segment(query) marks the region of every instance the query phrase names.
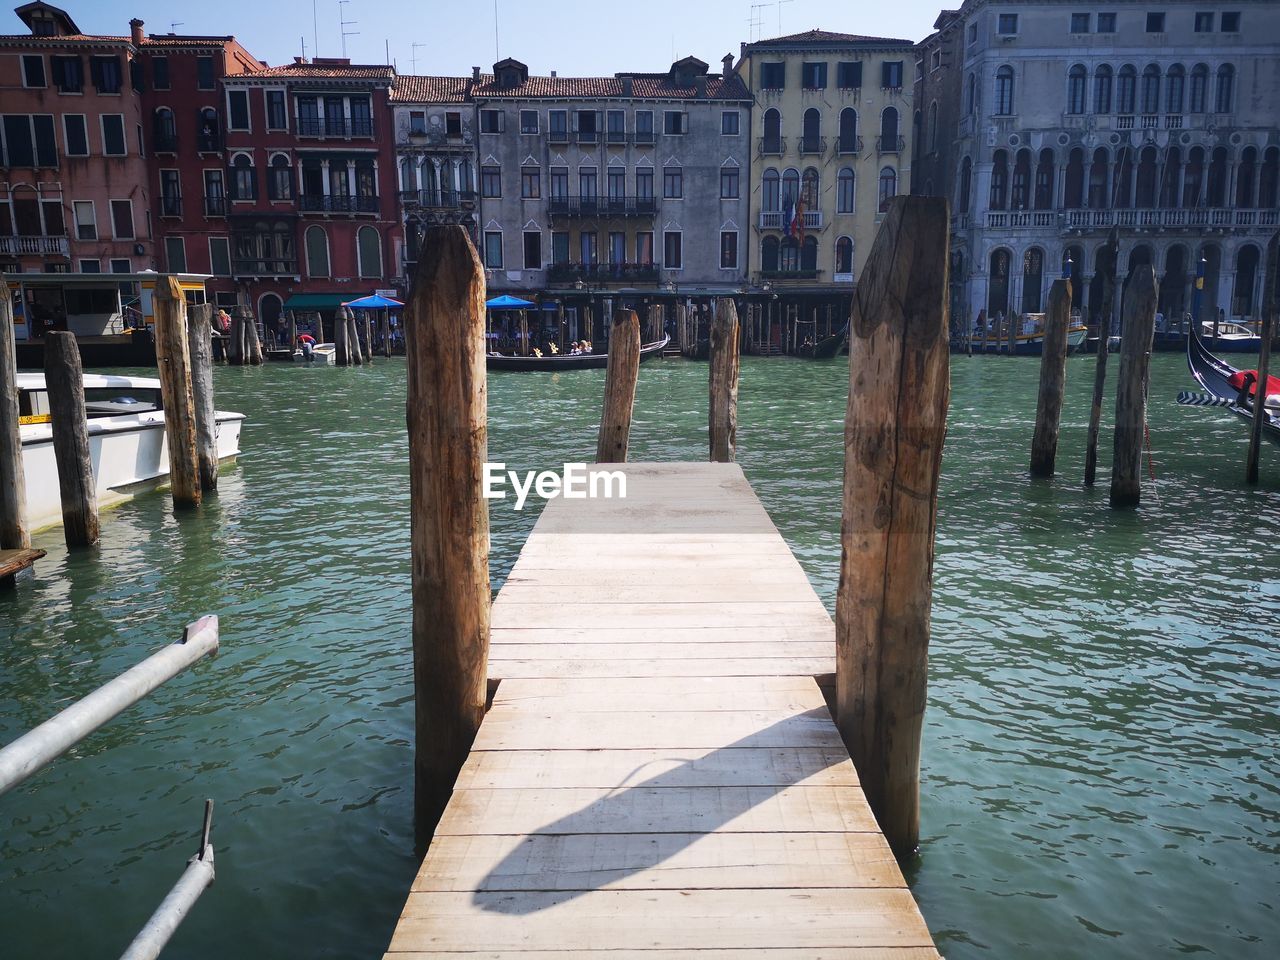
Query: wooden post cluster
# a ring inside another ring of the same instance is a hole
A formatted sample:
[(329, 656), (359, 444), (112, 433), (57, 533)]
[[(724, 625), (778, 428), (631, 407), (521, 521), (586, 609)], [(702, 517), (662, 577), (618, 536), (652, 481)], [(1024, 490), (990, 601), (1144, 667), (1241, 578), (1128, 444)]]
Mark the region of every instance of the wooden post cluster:
[(405, 314), (407, 353), (407, 417), (410, 469), (414, 671), (416, 700), (415, 811), (420, 837), (430, 834), (448, 802), (457, 775), (468, 753), (485, 711), (491, 589), (489, 574), (487, 501), (483, 499), (483, 465), (487, 457), (485, 306), (484, 270), (462, 226), (429, 227)]
[(361, 316), (363, 331), (364, 355), (365, 362), (371, 364), (374, 356), (374, 343), (373, 336), (372, 319), (368, 310), (362, 310)]
[[(197, 453), (197, 436), (195, 406), (193, 395), (191, 358), (189, 346), (186, 303), (176, 277), (166, 275), (158, 278), (153, 299), (158, 374), (161, 382), (169, 460), (171, 492), (175, 506), (198, 506), (201, 501), (201, 487)], [(245, 323), (252, 324), (251, 316)]]
[(614, 314), (608, 340), (608, 353), (603, 406), (596, 459), (599, 463), (626, 462), (640, 355), (640, 334), (638, 317), (633, 310), (621, 310)]
[(334, 331), (335, 363), (339, 366), (347, 366), (351, 364), (348, 341), (348, 328), (345, 315), (346, 307), (339, 307), (335, 315)]
[(384, 358), (390, 358), (392, 354), (390, 323), (389, 311), (385, 309), (381, 313), (379, 334), (381, 342)]
[(360, 330), (354, 311), (348, 307), (343, 307), (347, 331), (348, 350), (351, 364), (356, 365), (363, 365), (365, 358), (364, 348), (361, 343)]
[(75, 335), (64, 331), (54, 331), (45, 336), (45, 375), (63, 518), (64, 537), (68, 547), (91, 546), (99, 541), (100, 528), (87, 425), (82, 366)]
[(245, 357), (245, 316), (243, 307), (238, 305), (231, 308), (230, 316), (230, 327), (225, 349), (226, 359), (230, 365), (242, 365), (246, 362)]
[(1125, 297), (1115, 411), (1115, 427), (1110, 502), (1113, 507), (1136, 507), (1140, 501), (1142, 455), (1146, 425), (1146, 397), (1149, 365), (1158, 300), (1158, 291), (1153, 266), (1146, 264), (1136, 267)]
[(298, 336), (296, 314), (290, 310), (287, 314), (288, 348), (291, 358), (298, 345)]
[(850, 386), (846, 420), (841, 568), (836, 611), (837, 667), (837, 723), (850, 750), (867, 798), (889, 843), (900, 858), (916, 850), (919, 833), (919, 756), (925, 703), (938, 484), (950, 391), (947, 317), (949, 212), (945, 199), (903, 196), (894, 199), (877, 235), (855, 294), (850, 324)]
[(1046, 310), (1036, 421), (1032, 444), (1030, 471), (1034, 477), (1052, 477), (1054, 473), (1066, 376), (1066, 364), (1072, 297), (1071, 282), (1065, 278), (1053, 281)]
[(715, 303), (715, 311), (710, 331), (709, 402), (709, 433), (710, 461), (715, 462), (733, 462), (736, 455), (737, 402), (740, 361), (739, 323), (734, 302), (728, 298), (718, 298)]
[(20, 441), (19, 398), (16, 376), (16, 347), (11, 298), (7, 283), (0, 276), (0, 549), (29, 549), (31, 544), (26, 507), (25, 473)]
[(263, 364), (264, 358), (261, 340), (258, 330), (256, 317), (247, 308), (243, 308), (243, 363), (258, 366)]
[[(218, 466), (212, 356), (212, 319), (213, 305), (206, 303), (190, 307), (187, 317), (187, 326), (196, 439), (196, 450), (200, 490), (207, 491), (217, 490)], [(294, 320), (290, 312), (289, 325), (292, 339)]]
[(1266, 415), (1265, 409), (1272, 342), (1276, 324), (1277, 300), (1277, 287), (1280, 280), (1280, 231), (1272, 236), (1267, 249), (1262, 300), (1261, 344), (1253, 417), (1246, 461), (1246, 482), (1251, 485), (1259, 483), (1259, 464), (1263, 419)]
[(1094, 385), (1087, 437), (1084, 482), (1086, 486), (1093, 486), (1096, 477), (1097, 447), (1099, 438), (1109, 350), (1109, 340), (1114, 312), (1117, 306), (1117, 276), (1119, 257), (1119, 237), (1117, 228), (1113, 228), (1101, 255), (1100, 268), (1102, 272), (1102, 301), (1100, 310)]

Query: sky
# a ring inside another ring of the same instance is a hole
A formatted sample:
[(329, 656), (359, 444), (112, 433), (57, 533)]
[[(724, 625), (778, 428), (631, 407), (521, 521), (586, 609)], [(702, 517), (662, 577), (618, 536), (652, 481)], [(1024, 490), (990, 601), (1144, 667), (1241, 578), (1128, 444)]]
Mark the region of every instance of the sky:
[[(400, 73), (467, 75), (475, 64), (488, 70), (495, 61), (509, 55), (526, 63), (534, 75), (557, 71), (561, 76), (610, 75), (619, 71), (664, 71), (675, 59), (692, 54), (717, 69), (726, 52), (738, 56), (740, 42), (815, 29), (917, 40), (929, 34), (940, 8), (959, 6), (959, 0), (789, 0), (756, 6), (752, 0), (600, 0), (497, 0), (497, 53), (495, 58), (495, 0), (330, 0), (52, 0), (68, 12), (85, 33), (125, 35), (132, 17), (144, 19), (147, 33), (232, 34), (257, 57), (275, 65), (301, 54), (327, 56), (343, 56), (340, 20), (347, 20), (346, 54), (355, 62), (384, 63), (388, 52)], [(0, 14), (0, 34), (26, 30), (11, 12)]]

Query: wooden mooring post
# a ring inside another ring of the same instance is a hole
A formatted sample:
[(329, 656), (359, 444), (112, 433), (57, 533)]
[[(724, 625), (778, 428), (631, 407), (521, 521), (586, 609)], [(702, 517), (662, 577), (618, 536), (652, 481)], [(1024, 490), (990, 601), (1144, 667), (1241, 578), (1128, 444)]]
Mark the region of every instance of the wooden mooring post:
[(245, 316), (243, 307), (239, 305), (232, 307), (230, 315), (230, 326), (225, 347), (225, 356), (229, 365), (243, 365), (245, 361)]
[(1101, 265), (1103, 276), (1101, 308), (1099, 314), (1096, 366), (1086, 446), (1084, 482), (1087, 487), (1095, 484), (1098, 447), (1108, 359), (1110, 331), (1118, 300), (1118, 284), (1119, 240), (1118, 229), (1113, 228), (1103, 249)]
[(734, 302), (728, 298), (720, 298), (715, 301), (715, 310), (710, 329), (709, 400), (709, 434), (710, 460), (714, 462), (733, 462), (736, 454), (737, 399), (740, 363), (740, 335), (738, 318)]
[(348, 340), (348, 326), (346, 322), (345, 307), (339, 307), (335, 314), (334, 332), (335, 362), (337, 366), (349, 366), (351, 362)]
[(854, 297), (850, 325), (850, 390), (846, 417), (841, 569), (836, 608), (837, 722), (878, 822), (895, 853), (902, 858), (917, 849), (919, 833), (919, 760), (925, 703), (938, 483), (949, 400), (948, 312), (949, 212), (944, 199), (905, 196), (894, 199), (878, 233)]
[(0, 277), (0, 549), (29, 549), (31, 544), (26, 505), (25, 471), (21, 447), (19, 397), (16, 376), (16, 343), (12, 312), (12, 301), (6, 283)]
[(245, 307), (243, 324), (244, 336), (244, 363), (256, 366), (262, 365), (264, 361), (264, 355), (261, 340), (258, 329), (256, 316)]
[(608, 353), (602, 415), (598, 438), (596, 461), (600, 463), (615, 462), (626, 462), (638, 371), (640, 347), (640, 334), (638, 317), (633, 310), (619, 310), (614, 314), (608, 340)]
[[(191, 307), (187, 313), (187, 327), (190, 362), (191, 388), (195, 423), (197, 464), (200, 489), (204, 491), (216, 490), (218, 477), (218, 458), (216, 444), (216, 425), (213, 380), (211, 321), (213, 305), (206, 303)], [(290, 343), (294, 340), (294, 319), (289, 313)]]
[(45, 375), (63, 518), (64, 538), (68, 547), (91, 546), (99, 542), (100, 528), (95, 484), (88, 434), (81, 360), (75, 335), (61, 330), (45, 334)]
[(1131, 507), (1139, 505), (1141, 490), (1142, 454), (1146, 429), (1146, 400), (1149, 365), (1158, 300), (1158, 291), (1153, 266), (1147, 264), (1136, 267), (1125, 295), (1115, 413), (1115, 425), (1110, 503), (1114, 507)]
[(1275, 332), (1277, 305), (1277, 286), (1280, 279), (1280, 231), (1272, 236), (1268, 245), (1263, 284), (1260, 356), (1258, 366), (1258, 380), (1255, 388), (1254, 411), (1246, 460), (1246, 482), (1252, 485), (1259, 483), (1259, 465), (1263, 419), (1266, 415), (1266, 402), (1268, 394), (1269, 371), (1272, 341)]
[[(161, 382), (169, 460), (169, 480), (174, 506), (199, 506), (202, 497), (197, 452), (197, 430), (185, 299), (176, 278), (162, 275), (157, 281), (154, 295), (155, 333), (158, 371)], [(244, 322), (253, 324), (252, 316)]]
[(490, 600), (488, 508), (483, 495), (487, 451), (485, 301), (484, 270), (462, 226), (429, 227), (405, 314), (407, 353), (407, 416), (410, 470), (414, 673), (416, 702), (415, 810), (420, 846), (424, 846), (444, 810), (485, 712)]
[(1045, 321), (1035, 428), (1032, 443), (1030, 470), (1033, 477), (1052, 477), (1054, 473), (1066, 376), (1066, 365), (1072, 296), (1071, 282), (1066, 279), (1058, 279), (1053, 282), (1049, 295)]

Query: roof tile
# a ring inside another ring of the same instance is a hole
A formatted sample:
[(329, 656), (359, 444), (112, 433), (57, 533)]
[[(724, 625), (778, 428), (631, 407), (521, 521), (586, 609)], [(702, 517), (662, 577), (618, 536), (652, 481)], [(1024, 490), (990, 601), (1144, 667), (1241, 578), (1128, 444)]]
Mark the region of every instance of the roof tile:
[(468, 77), (428, 76), (416, 75), (397, 75), (391, 93), (392, 102), (451, 103), (467, 102), (472, 80)]
[(915, 46), (915, 41), (897, 38), (888, 38), (832, 32), (818, 29), (813, 29), (806, 32), (757, 41), (748, 45), (749, 48), (760, 48), (805, 45), (819, 46), (834, 45), (892, 46), (902, 45)]

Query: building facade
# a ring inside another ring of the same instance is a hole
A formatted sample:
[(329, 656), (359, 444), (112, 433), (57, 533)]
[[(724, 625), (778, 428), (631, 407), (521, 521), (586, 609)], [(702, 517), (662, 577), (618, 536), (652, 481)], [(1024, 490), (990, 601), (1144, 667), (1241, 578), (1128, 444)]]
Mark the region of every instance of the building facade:
[(296, 59), (295, 63), (223, 77), (224, 93), (227, 221), (230, 229), (232, 274), (237, 290), (270, 331), (284, 309), (319, 313), (328, 324), (342, 302), (390, 287), (400, 272), (403, 237), (398, 203), (397, 162), (389, 96), (395, 76), (391, 65), (356, 65), (339, 58)]
[(847, 317), (852, 289), (890, 198), (909, 191), (913, 143), (911, 86), (905, 80), (915, 58), (913, 41), (816, 31), (744, 44), (738, 70), (753, 92), (751, 194), (752, 283), (759, 289), (767, 283), (787, 306), (806, 315), (811, 308), (832, 308), (838, 317)]
[(1160, 311), (1172, 319), (1193, 310), (1196, 270), (1203, 270), (1202, 313), (1256, 319), (1261, 296), (1263, 250), (1276, 227), (1280, 169), (1280, 7), (1273, 3), (1173, 0), (1155, 5), (1127, 0), (1101, 4), (968, 0), (958, 13), (964, 48), (947, 75), (960, 100), (959, 123), (947, 169), (953, 170), (953, 269), (968, 323), (983, 309), (989, 317), (1042, 312), (1053, 277), (1072, 276), (1075, 306), (1092, 322), (1101, 303), (1099, 252), (1113, 226), (1121, 238), (1119, 272), (1122, 280), (1141, 264), (1152, 264), (1161, 286)]
[(740, 293), (744, 288), (748, 268), (749, 92), (732, 69), (731, 55), (720, 73), (710, 74), (706, 63), (689, 56), (662, 73), (624, 73), (599, 78), (530, 77), (524, 64), (510, 59), (495, 64), (493, 75), (478, 75), (471, 89), (477, 112), (480, 213), (479, 245), (494, 291), (516, 293), (547, 291), (552, 296), (619, 294), (622, 300), (703, 297)]
[(128, 36), (91, 36), (83, 34), (66, 11), (38, 1), (19, 7), (15, 11), (30, 32), (0, 37), (0, 272), (134, 272), (154, 266), (152, 200), (145, 150), (142, 103), (137, 87), (138, 47)]

